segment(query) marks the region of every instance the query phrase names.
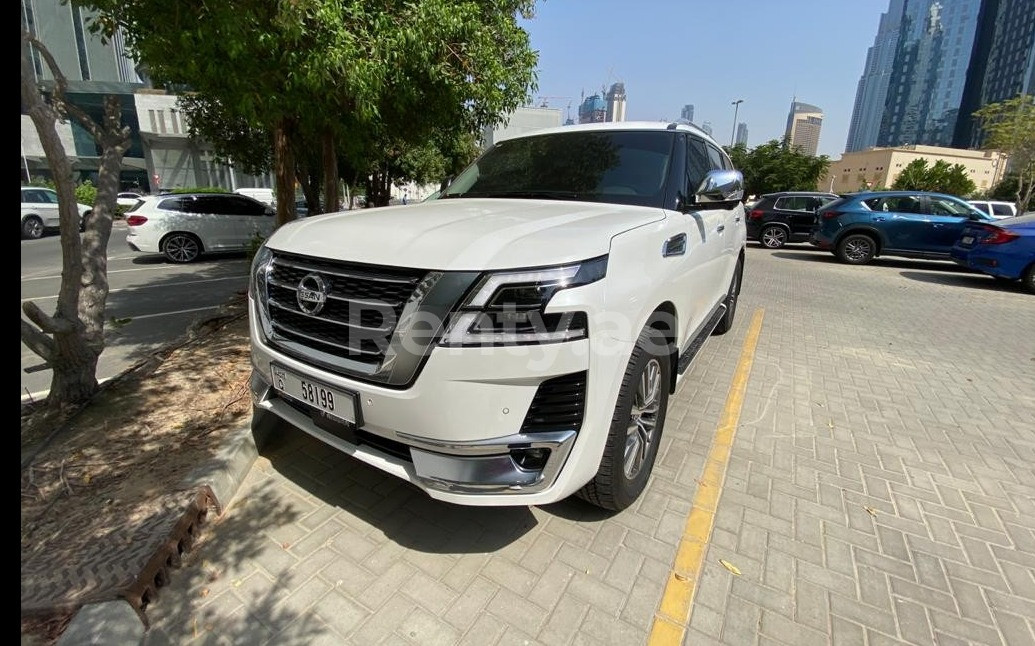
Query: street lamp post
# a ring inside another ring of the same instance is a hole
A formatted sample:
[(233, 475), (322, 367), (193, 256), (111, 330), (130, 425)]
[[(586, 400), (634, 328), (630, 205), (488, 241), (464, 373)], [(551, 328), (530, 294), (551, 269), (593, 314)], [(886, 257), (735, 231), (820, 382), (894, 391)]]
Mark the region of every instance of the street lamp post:
[(739, 109), (739, 105), (745, 100), (739, 99), (730, 103), (735, 106), (735, 110), (733, 124), (733, 130), (731, 134), (731, 138), (730, 147), (732, 148), (734, 145), (734, 141), (736, 133), (737, 121), (737, 117)]

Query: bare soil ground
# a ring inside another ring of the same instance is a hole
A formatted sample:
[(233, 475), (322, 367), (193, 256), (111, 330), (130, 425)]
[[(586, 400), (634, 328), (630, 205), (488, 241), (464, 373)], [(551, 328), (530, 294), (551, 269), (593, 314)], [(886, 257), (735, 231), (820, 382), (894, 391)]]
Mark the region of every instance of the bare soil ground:
[[(40, 406), (23, 406), (21, 422), (21, 559), (42, 558), (58, 565), (115, 527), (124, 527), (158, 512), (155, 501), (159, 495), (181, 485), (186, 476), (220, 450), (234, 430), (247, 423), (250, 417), (248, 323), (245, 295), (234, 297), (219, 314), (196, 325), (181, 339), (156, 353), (149, 362), (105, 385), (86, 407), (63, 420), (48, 419)], [(22, 618), (23, 643), (54, 644), (75, 612), (63, 611)]]

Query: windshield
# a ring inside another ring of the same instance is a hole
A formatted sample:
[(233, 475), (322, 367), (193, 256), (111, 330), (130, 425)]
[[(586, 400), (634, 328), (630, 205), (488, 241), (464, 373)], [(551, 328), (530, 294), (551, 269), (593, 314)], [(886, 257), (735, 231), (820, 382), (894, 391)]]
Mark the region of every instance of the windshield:
[(486, 197), (529, 199), (555, 199), (614, 203), (662, 207), (675, 137), (670, 131), (620, 131), (564, 132), (525, 137), (499, 142), (460, 174), (440, 195), (440, 199)]

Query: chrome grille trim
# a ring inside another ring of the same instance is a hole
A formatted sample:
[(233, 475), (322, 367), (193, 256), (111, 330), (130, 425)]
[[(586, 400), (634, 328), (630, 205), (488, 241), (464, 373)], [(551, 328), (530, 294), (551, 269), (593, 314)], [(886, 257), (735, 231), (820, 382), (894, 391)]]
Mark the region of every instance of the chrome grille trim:
[(407, 278), (381, 275), (359, 271), (350, 271), (330, 269), (326, 269), (316, 264), (306, 264), (300, 261), (294, 260), (287, 260), (280, 256), (274, 257), (274, 264), (292, 268), (301, 271), (315, 271), (343, 278), (381, 282), (416, 285), (421, 278)]
[[(364, 299), (352, 298), (332, 294), (328, 294), (327, 299), (349, 303), (363, 307), (370, 307), (374, 308), (381, 307), (396, 308), (404, 305), (404, 301), (376, 301)], [(270, 277), (269, 284), (286, 290), (297, 291), (297, 285), (293, 285)], [(312, 271), (327, 274), (331, 272), (317, 270)]]
[(331, 319), (323, 318), (299, 311), (289, 306), (285, 305), (274, 299), (270, 298), (268, 301), (269, 306), (279, 308), (297, 315), (301, 315), (321, 321), (351, 328), (367, 330), (387, 334), (393, 330), (392, 326), (380, 327), (365, 326), (360, 324), (346, 321), (340, 321)]
[(369, 355), (381, 355), (384, 353), (380, 351), (363, 350), (362, 348), (358, 348), (321, 339), (292, 328), (279, 322), (273, 321), (272, 324), (275, 330), (278, 329), (298, 337), (304, 338), (324, 346), (338, 347), (349, 353), (355, 353)]

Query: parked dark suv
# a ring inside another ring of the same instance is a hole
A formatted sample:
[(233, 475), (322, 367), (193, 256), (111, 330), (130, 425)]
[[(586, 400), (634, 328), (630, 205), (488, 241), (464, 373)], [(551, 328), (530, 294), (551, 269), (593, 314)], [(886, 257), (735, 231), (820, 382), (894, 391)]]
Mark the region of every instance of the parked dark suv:
[(755, 240), (769, 248), (779, 248), (790, 242), (807, 242), (816, 222), (815, 211), (821, 206), (837, 199), (838, 195), (830, 193), (801, 191), (765, 194), (753, 205), (748, 214), (747, 231), (749, 239)]

